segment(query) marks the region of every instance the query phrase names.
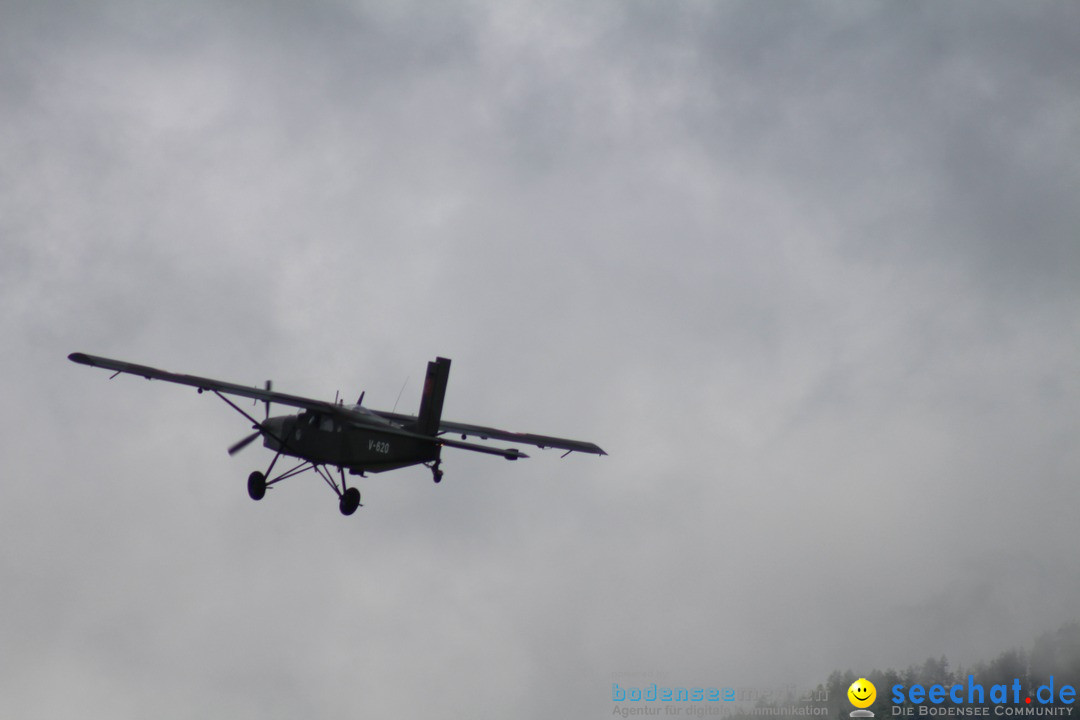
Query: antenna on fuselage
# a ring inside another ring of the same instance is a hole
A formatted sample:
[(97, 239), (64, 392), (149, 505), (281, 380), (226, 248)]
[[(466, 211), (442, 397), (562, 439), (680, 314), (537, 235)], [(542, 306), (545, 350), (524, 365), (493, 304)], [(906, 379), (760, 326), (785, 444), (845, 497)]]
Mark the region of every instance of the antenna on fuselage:
[(396, 412), (396, 409), (405, 388), (410, 378), (408, 375), (400, 390), (394, 405), (392, 412)]

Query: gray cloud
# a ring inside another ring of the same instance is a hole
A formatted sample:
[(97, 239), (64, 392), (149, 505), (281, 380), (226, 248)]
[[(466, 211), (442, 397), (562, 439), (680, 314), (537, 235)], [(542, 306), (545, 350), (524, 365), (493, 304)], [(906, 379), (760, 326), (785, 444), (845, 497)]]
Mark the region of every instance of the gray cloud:
[[(1066, 4), (608, 3), (591, 5), (199, 4), (166, 7), (120, 2), (88, 7), (14, 3), (0, 31), (0, 219), (3, 388), (10, 414), (0, 448), (9, 465), (0, 510), (4, 586), (0, 702), (11, 715), (288, 717), (423, 712), (544, 717), (608, 713), (612, 675), (651, 672), (685, 684), (818, 683), (834, 668), (900, 667), (945, 653), (955, 664), (980, 661), (1071, 619), (1079, 586), (1070, 542), (1078, 463), (1076, 179), (1075, 9)], [(246, 431), (227, 407), (179, 388), (97, 373), (65, 361), (74, 349), (116, 357), (319, 397), (366, 392), (375, 407), (415, 407), (424, 361), (438, 353), (455, 359), (446, 412), (455, 419), (596, 440), (610, 458), (538, 456), (522, 464), (451, 455), (438, 488), (418, 470), (365, 479), (365, 509), (346, 522), (316, 482), (290, 481), (253, 506), (242, 491), (245, 474), (267, 461), (264, 450), (227, 458), (223, 449)]]

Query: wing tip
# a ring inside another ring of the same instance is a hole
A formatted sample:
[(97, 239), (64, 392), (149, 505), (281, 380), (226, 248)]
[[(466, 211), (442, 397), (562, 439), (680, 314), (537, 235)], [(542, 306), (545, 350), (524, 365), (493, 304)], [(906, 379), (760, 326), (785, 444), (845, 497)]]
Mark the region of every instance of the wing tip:
[(91, 364), (90, 357), (84, 353), (78, 352), (74, 352), (67, 355), (68, 359), (74, 362), (87, 365)]

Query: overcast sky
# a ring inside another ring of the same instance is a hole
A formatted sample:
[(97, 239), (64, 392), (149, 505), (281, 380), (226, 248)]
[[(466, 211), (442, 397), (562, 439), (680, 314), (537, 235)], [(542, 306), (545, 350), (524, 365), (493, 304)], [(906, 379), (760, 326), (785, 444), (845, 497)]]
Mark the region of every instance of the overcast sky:
[[(989, 659), (1080, 616), (1075, 523), (1080, 495), (1080, 5), (1067, 2), (305, 2), (42, 2), (0, 1), (0, 383), (6, 418), (0, 438), (0, 716), (16, 718), (609, 717), (612, 681), (642, 676), (681, 686), (814, 685), (834, 669), (900, 668), (944, 653), (955, 666)], [(421, 467), (362, 480), (364, 508), (344, 519), (331, 492), (311, 475), (283, 483), (257, 505), (246, 497), (245, 478), (272, 458), (257, 444), (231, 459), (224, 450), (249, 427), (216, 398), (68, 363), (74, 350), (324, 398), (365, 393), (370, 406), (415, 411), (426, 360), (453, 358), (444, 418), (596, 441), (610, 457), (535, 452), (523, 463), (447, 450), (441, 486)]]

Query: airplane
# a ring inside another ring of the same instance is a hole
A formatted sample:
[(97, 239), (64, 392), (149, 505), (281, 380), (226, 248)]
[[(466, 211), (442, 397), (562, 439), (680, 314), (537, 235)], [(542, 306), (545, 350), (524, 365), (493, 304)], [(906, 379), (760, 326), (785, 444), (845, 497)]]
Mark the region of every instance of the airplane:
[[(529, 444), (536, 447), (567, 450), (563, 457), (573, 452), (607, 455), (599, 446), (589, 442), (525, 433), (516, 433), (489, 427), (441, 420), (451, 360), (439, 357), (429, 362), (418, 413), (413, 415), (373, 410), (362, 406), (363, 392), (355, 405), (306, 398), (274, 391), (269, 380), (262, 389), (206, 378), (174, 373), (142, 365), (76, 352), (67, 356), (72, 362), (114, 371), (111, 379), (123, 373), (195, 387), (199, 394), (210, 391), (251, 422), (254, 432), (227, 448), (231, 457), (261, 436), (265, 447), (276, 453), (265, 472), (255, 471), (248, 476), (247, 491), (252, 500), (260, 501), (275, 484), (312, 469), (338, 495), (340, 512), (349, 517), (361, 506), (360, 490), (347, 484), (345, 474), (361, 476), (422, 464), (430, 468), (435, 483), (442, 481), (441, 449), (448, 447), (500, 456), (510, 461), (529, 457), (515, 448), (500, 448), (466, 441), (471, 437)], [(259, 422), (225, 395), (233, 395), (264, 402), (264, 419)], [(270, 478), (275, 466), (283, 455), (299, 460), (299, 464)], [(301, 409), (298, 414), (270, 417), (270, 406), (274, 403)], [(333, 479), (332, 466), (337, 468), (341, 486)], [(447, 437), (447, 433), (460, 434), (461, 440)]]

